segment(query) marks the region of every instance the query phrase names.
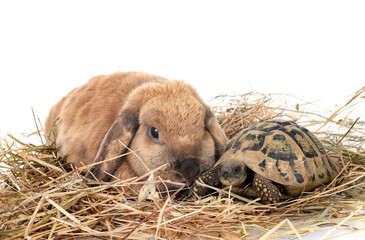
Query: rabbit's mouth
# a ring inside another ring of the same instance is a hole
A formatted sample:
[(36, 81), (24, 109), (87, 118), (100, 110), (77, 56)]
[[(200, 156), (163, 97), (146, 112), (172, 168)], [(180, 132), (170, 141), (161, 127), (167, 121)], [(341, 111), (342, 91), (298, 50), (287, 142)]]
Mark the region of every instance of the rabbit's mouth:
[(186, 159), (173, 161), (166, 165), (162, 168), (156, 171), (154, 175), (157, 182), (156, 186), (160, 194), (164, 194), (168, 193), (170, 194), (178, 191), (180, 195), (184, 195), (188, 193), (190, 188), (195, 181), (201, 173), (199, 159), (195, 158), (188, 158)]
[(184, 183), (188, 186), (191, 186), (198, 177), (200, 173), (200, 167), (199, 160), (195, 158), (187, 158), (189, 159), (177, 160), (173, 165), (173, 170), (175, 173), (177, 181)]
[(170, 195), (176, 193), (174, 192), (178, 192), (177, 195), (178, 196), (184, 196), (190, 193), (190, 186), (187, 185), (187, 183), (179, 182), (175, 182), (168, 180), (162, 183), (158, 183), (156, 186), (158, 190), (158, 192), (162, 195)]
[(192, 179), (185, 176), (180, 172), (175, 170), (176, 169), (170, 169), (169, 172), (170, 172), (170, 176), (169, 176), (167, 181), (164, 182), (167, 183), (169, 187), (167, 188), (172, 189), (178, 189), (182, 186), (190, 187), (194, 182), (196, 178)]
[(174, 165), (169, 167), (158, 173), (156, 174), (160, 176), (159, 180), (162, 181), (157, 184), (157, 187), (160, 193), (173, 192), (178, 191), (182, 193), (183, 195), (188, 189), (189, 191), (190, 187), (198, 177), (200, 173), (200, 169), (198, 169), (194, 170), (194, 168), (190, 168), (190, 172), (186, 171), (189, 169), (185, 169), (185, 171), (180, 170), (185, 168), (181, 167), (178, 163), (178, 165), (174, 164)]

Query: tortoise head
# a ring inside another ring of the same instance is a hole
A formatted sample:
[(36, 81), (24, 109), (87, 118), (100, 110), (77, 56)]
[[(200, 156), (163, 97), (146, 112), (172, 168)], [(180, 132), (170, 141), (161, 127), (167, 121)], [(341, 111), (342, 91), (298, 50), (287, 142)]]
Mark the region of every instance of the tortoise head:
[(227, 159), (229, 160), (222, 161), (217, 167), (218, 172), (218, 176), (222, 184), (226, 185), (239, 186), (243, 184), (246, 179), (247, 175), (247, 168), (243, 161), (238, 160), (234, 159)]

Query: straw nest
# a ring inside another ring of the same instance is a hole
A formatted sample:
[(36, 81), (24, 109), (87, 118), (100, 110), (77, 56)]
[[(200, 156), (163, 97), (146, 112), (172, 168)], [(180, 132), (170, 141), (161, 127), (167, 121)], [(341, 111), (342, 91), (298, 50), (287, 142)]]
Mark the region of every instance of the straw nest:
[[(290, 118), (313, 130), (322, 141), (330, 156), (342, 165), (342, 171), (333, 182), (279, 205), (263, 205), (256, 199), (246, 199), (229, 192), (229, 189), (217, 189), (216, 193), (202, 198), (189, 198), (173, 193), (160, 197), (153, 184), (164, 180), (147, 176), (142, 180), (137, 178), (109, 183), (96, 183), (82, 177), (80, 173), (87, 168), (65, 171), (68, 167), (62, 159), (58, 158), (54, 146), (45, 144), (37, 146), (26, 144), (10, 135), (0, 140), (0, 238), (9, 239), (182, 239), (265, 239), (291, 235), (300, 239), (307, 232), (323, 228), (329, 228), (326, 236), (335, 228), (348, 228), (350, 234), (364, 229), (364, 225), (349, 226), (349, 222), (364, 221), (365, 190), (364, 181), (365, 177), (364, 124), (359, 119), (351, 120), (347, 118), (347, 114), (364, 102), (364, 87), (339, 109), (325, 117), (315, 113), (302, 112), (304, 104), (293, 106), (277, 106), (272, 99), (275, 95), (261, 95), (252, 93), (238, 96), (220, 96), (215, 99), (218, 105), (214, 108), (221, 124), (229, 138), (239, 131), (255, 123), (275, 118)], [(144, 185), (138, 192), (127, 191), (129, 187), (136, 184)], [(328, 126), (335, 126), (335, 130), (329, 130)]]

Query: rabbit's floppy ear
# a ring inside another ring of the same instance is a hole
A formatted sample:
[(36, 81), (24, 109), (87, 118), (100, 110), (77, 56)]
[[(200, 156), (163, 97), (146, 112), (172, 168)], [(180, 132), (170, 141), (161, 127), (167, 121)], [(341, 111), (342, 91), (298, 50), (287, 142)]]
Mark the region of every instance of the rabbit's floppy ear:
[(222, 155), (225, 150), (225, 149), (227, 142), (227, 138), (223, 130), (220, 126), (216, 118), (215, 118), (213, 113), (207, 105), (206, 107), (205, 120), (205, 127), (212, 137), (214, 141), (215, 145), (216, 152), (215, 155), (216, 160)]
[(108, 160), (123, 154), (133, 139), (139, 127), (139, 116), (141, 108), (147, 100), (153, 96), (153, 92), (149, 91), (150, 86), (160, 85), (163, 81), (161, 80), (157, 80), (139, 87), (138, 87), (130, 93), (128, 98), (120, 112), (117, 116), (114, 122), (105, 136), (101, 144), (94, 160), (94, 163), (106, 160), (105, 162), (93, 166), (86, 176), (91, 179), (93, 175), (101, 181), (110, 181), (111, 177), (120, 167), (124, 157), (120, 157), (114, 160)]
[[(105, 162), (100, 164), (94, 165), (86, 175), (88, 178), (92, 178), (92, 174), (98, 179), (102, 181), (110, 181), (111, 177), (110, 174), (114, 174), (115, 172), (121, 164), (122, 159), (121, 157), (113, 160), (107, 160), (113, 158), (114, 158), (122, 154), (126, 151), (126, 146), (128, 146), (132, 140), (138, 128), (139, 124), (138, 115), (139, 113), (137, 109), (124, 109), (117, 116), (114, 122), (105, 136), (100, 146), (97, 154), (94, 160), (94, 164), (95, 163), (106, 160)], [(104, 172), (108, 172), (109, 174), (107, 174)]]

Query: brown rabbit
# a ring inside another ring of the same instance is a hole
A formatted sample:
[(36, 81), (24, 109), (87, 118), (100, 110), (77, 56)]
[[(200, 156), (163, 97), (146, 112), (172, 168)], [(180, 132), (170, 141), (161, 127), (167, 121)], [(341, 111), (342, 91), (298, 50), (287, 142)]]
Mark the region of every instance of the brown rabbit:
[[(136, 176), (141, 176), (149, 171), (166, 164), (164, 168), (154, 173), (163, 179), (190, 184), (203, 172), (212, 167), (216, 159), (223, 153), (226, 143), (226, 137), (210, 109), (202, 100), (191, 86), (181, 81), (169, 81), (162, 77), (136, 72), (126, 72), (94, 77), (87, 83), (73, 90), (52, 108), (45, 124), (45, 132), (49, 141), (55, 141), (60, 153), (67, 154), (67, 161), (76, 167), (114, 158), (116, 159), (93, 166), (87, 176), (94, 176), (103, 181), (113, 180), (111, 175), (122, 179), (126, 179)], [(116, 157), (128, 152), (128, 148), (138, 152), (122, 157)]]

